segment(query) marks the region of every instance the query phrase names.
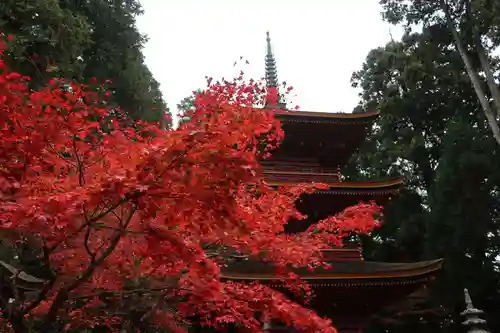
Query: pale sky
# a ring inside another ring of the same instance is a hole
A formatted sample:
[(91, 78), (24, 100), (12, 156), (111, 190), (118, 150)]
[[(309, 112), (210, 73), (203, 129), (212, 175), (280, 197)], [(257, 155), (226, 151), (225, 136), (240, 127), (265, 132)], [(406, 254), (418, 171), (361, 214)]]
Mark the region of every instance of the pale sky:
[(205, 76), (233, 78), (236, 72), (233, 64), (242, 56), (249, 61), (250, 65), (241, 64), (247, 78), (259, 79), (264, 76), (264, 58), (266, 50), (265, 32), (269, 29), (277, 64), (279, 82), (285, 81), (294, 87), (293, 105), (299, 105), (301, 110), (329, 112), (351, 112), (359, 100), (356, 90), (350, 86), (351, 73), (360, 69), (369, 51), (390, 41), (390, 32), (396, 40), (402, 35), (402, 29), (391, 26), (382, 21), (380, 14), (381, 8), (377, 0), (155, 0), (141, 0), (145, 13), (137, 22), (140, 32), (148, 34), (149, 40), (144, 50), (147, 65), (160, 83), (164, 98), (172, 111), (176, 111), (175, 105), (194, 90), (205, 87)]

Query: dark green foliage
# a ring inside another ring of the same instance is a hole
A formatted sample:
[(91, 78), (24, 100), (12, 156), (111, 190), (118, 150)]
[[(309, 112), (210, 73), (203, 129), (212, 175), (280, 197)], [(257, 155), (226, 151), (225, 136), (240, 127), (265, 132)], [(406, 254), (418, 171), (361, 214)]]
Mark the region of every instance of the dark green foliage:
[(144, 35), (140, 34), (135, 25), (135, 17), (141, 14), (142, 10), (138, 1), (84, 0), (8, 0), (0, 2), (0, 32), (16, 36), (10, 43), (7, 58), (9, 66), (14, 70), (33, 78), (33, 89), (41, 88), (51, 77), (61, 77), (66, 79), (87, 82), (95, 77), (98, 81), (111, 80), (110, 88), (112, 92), (109, 103), (124, 110), (131, 118), (149, 121), (159, 121), (167, 108), (160, 91), (159, 85), (145, 64), (142, 48), (146, 40)]
[(91, 45), (91, 27), (86, 17), (80, 13), (75, 13), (71, 10), (60, 5), (59, 0), (33, 0), (27, 1), (7, 0), (0, 3), (0, 31), (5, 34), (15, 34), (15, 40), (10, 43), (7, 61), (11, 69), (32, 77), (35, 87), (39, 87), (57, 72), (63, 73), (71, 78), (83, 69), (83, 63), (76, 59), (82, 55), (84, 50)]
[[(362, 88), (362, 101), (356, 110), (379, 110), (380, 117), (364, 148), (351, 163), (351, 177), (382, 178), (399, 174), (406, 177), (405, 189), (386, 208), (385, 224), (372, 239), (364, 239), (367, 258), (394, 261), (411, 261), (445, 257), (444, 271), (432, 290), (430, 300), (419, 310), (401, 317), (389, 312), (386, 317), (399, 318), (395, 322), (373, 325), (373, 332), (383, 330), (413, 332), (455, 332), (460, 319), (457, 314), (464, 308), (463, 287), (470, 288), (476, 306), (486, 311), (491, 331), (500, 330), (500, 322), (495, 314), (500, 302), (500, 275), (497, 258), (499, 254), (499, 217), (500, 152), (487, 125), (476, 95), (465, 72), (463, 64), (452, 43), (448, 30), (436, 19), (419, 33), (407, 33), (400, 42), (393, 42), (370, 52), (362, 69), (353, 75), (353, 85)], [(424, 1), (383, 1), (386, 10), (385, 15), (395, 21), (420, 23), (431, 14), (432, 3)], [(419, 8), (399, 7), (403, 2), (425, 7)]]

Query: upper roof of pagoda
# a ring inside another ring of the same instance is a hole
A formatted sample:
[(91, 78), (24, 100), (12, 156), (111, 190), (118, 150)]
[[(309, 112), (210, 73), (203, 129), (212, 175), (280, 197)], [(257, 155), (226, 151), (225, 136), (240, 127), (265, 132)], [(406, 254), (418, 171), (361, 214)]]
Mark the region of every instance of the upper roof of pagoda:
[(340, 124), (366, 123), (370, 123), (378, 116), (378, 112), (345, 113), (339, 112), (334, 113), (328, 112), (304, 111), (297, 111), (276, 109), (275, 114), (276, 116), (284, 121), (289, 122), (316, 123), (327, 123), (331, 124), (335, 123)]
[(371, 127), (373, 122), (378, 116), (378, 112), (354, 113), (335, 113), (300, 111), (291, 111), (275, 109), (275, 115), (280, 121), (285, 134), (285, 138), (278, 149), (274, 151), (270, 161), (279, 161), (302, 162), (321, 165), (325, 167), (340, 167), (344, 166), (365, 140), (367, 132)]

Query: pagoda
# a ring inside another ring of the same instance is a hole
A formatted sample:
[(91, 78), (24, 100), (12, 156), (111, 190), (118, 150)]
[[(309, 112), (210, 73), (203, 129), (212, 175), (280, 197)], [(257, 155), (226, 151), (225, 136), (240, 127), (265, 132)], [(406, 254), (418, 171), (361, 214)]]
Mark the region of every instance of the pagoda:
[[(272, 185), (296, 184), (313, 182), (327, 184), (328, 188), (303, 197), (297, 203), (297, 208), (308, 217), (305, 221), (296, 222), (290, 221), (285, 228), (286, 232), (293, 233), (304, 231), (309, 225), (359, 202), (372, 200), (383, 206), (393, 196), (397, 194), (403, 182), (402, 178), (367, 181), (346, 181), (342, 175), (341, 171), (351, 157), (364, 141), (368, 130), (377, 116), (377, 112), (357, 113), (356, 114), (295, 111), (287, 111), (284, 101), (279, 98), (275, 112), (286, 135), (281, 145), (273, 154), (271, 158), (262, 163), (266, 180)], [(315, 296), (307, 306), (315, 310), (318, 314), (329, 317), (340, 333), (362, 332), (369, 322), (370, 318), (384, 307), (399, 302), (408, 295), (422, 290), (428, 282), (435, 278), (442, 265), (442, 259), (421, 262), (403, 263), (393, 263), (365, 261), (360, 246), (346, 246), (329, 249), (324, 254), (325, 258), (331, 265), (332, 269), (318, 269), (312, 272), (306, 269), (300, 269), (295, 272), (312, 286)], [(258, 281), (279, 288), (280, 284), (274, 273), (274, 268), (268, 263), (250, 259), (243, 259), (229, 265), (223, 273), (225, 279), (242, 282)], [(266, 79), (268, 88), (278, 88), (277, 68), (271, 46), (269, 34), (267, 32)], [(293, 327), (285, 327), (277, 323), (269, 323), (266, 328), (268, 332), (294, 332)]]

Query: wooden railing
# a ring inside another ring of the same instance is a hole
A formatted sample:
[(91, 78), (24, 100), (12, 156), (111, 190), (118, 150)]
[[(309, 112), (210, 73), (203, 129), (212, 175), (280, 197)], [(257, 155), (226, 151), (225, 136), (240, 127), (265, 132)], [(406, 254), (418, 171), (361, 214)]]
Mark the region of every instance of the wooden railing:
[(274, 182), (307, 183), (313, 182), (320, 183), (332, 183), (339, 182), (341, 179), (339, 173), (312, 172), (294, 171), (284, 171), (264, 170), (264, 175), (265, 179), (269, 182)]

